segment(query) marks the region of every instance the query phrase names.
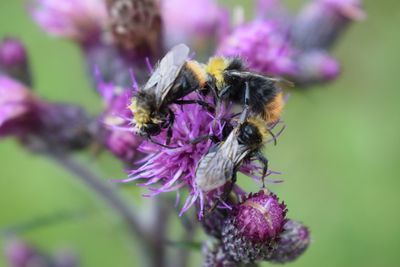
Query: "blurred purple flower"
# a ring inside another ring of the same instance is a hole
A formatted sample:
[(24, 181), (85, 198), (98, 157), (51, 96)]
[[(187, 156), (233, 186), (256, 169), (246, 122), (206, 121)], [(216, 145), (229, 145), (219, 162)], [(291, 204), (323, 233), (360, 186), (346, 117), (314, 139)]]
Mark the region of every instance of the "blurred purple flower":
[(124, 162), (127, 163), (132, 164), (137, 155), (137, 147), (142, 143), (142, 138), (125, 129), (128, 126), (127, 121), (132, 117), (132, 113), (128, 107), (132, 96), (133, 90), (124, 89), (121, 87), (116, 86), (110, 83), (107, 83), (100, 79), (97, 74), (99, 92), (103, 99), (105, 105), (105, 109), (100, 117), (101, 122), (105, 128), (102, 135), (102, 139), (107, 149)]
[(290, 47), (289, 39), (287, 33), (288, 33), (279, 23), (271, 21), (260, 21), (262, 20), (249, 23), (239, 26), (228, 36), (221, 42), (215, 54), (230, 57), (239, 56), (247, 60), (248, 65), (251, 70), (271, 75), (283, 76), (295, 73), (296, 69), (295, 63), (293, 61), (293, 57), (295, 53), (294, 49)]
[(298, 48), (303, 50), (324, 49), (329, 49), (335, 44), (341, 34), (347, 27), (351, 21), (365, 19), (365, 14), (361, 7), (362, 0), (313, 0), (302, 9), (294, 20), (291, 35), (294, 45)]
[(17, 39), (13, 38), (4, 38), (0, 43), (0, 74), (2, 73), (23, 82), (28, 85), (31, 85), (31, 80), (29, 68), (28, 63), (28, 58), (27, 53), (25, 47), (22, 42)]
[(52, 36), (61, 37), (73, 40), (82, 44), (90, 42), (94, 39), (98, 39), (99, 35), (107, 20), (107, 14), (105, 5), (102, 1), (96, 0), (70, 0), (66, 1), (52, 0), (34, 0), (30, 9), (32, 17), (41, 28)]
[(6, 245), (5, 251), (5, 255), (7, 259), (9, 267), (77, 267), (78, 263), (77, 258), (73, 255), (64, 251), (53, 257), (46, 255), (42, 253), (32, 246), (21, 240), (15, 239), (8, 241)]
[(336, 59), (323, 50), (316, 50), (303, 53), (296, 58), (296, 62), (297, 68), (296, 74), (292, 75), (290, 78), (296, 85), (305, 86), (333, 80), (339, 76), (341, 70), (340, 66)]
[(190, 1), (182, 0), (162, 0), (162, 12), (165, 37), (167, 46), (172, 46), (182, 42), (189, 43), (195, 47), (203, 45), (224, 32), (229, 25), (229, 18), (227, 10), (218, 5), (217, 0), (194, 0)]
[(29, 89), (23, 84), (4, 75), (0, 75), (0, 136), (10, 135), (14, 134), (19, 135), (24, 133), (27, 126), (33, 122), (35, 116), (34, 112), (38, 104), (37, 100)]

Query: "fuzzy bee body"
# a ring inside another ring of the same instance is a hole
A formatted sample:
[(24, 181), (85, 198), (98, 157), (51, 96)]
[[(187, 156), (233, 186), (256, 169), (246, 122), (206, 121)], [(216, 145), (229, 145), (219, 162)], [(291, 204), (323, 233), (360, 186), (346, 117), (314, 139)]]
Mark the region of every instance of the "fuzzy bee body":
[(196, 90), (203, 88), (206, 83), (206, 72), (199, 62), (189, 60), (189, 48), (183, 43), (172, 48), (161, 60), (143, 88), (141, 88), (133, 98), (129, 107), (134, 115), (133, 123), (138, 134), (149, 138), (160, 133), (162, 128), (168, 128), (168, 134), (171, 134), (171, 129), (174, 119), (174, 115), (169, 106), (181, 98)]
[[(248, 101), (250, 111), (254, 114), (262, 116), (268, 123), (274, 123), (278, 121), (284, 104), (282, 91), (277, 85), (277, 83), (281, 83), (292, 84), (282, 79), (268, 77), (260, 74), (248, 71), (245, 66), (242, 60), (238, 58), (234, 58), (230, 59), (221, 57), (216, 57), (211, 59), (206, 66), (207, 73), (211, 76), (210, 80), (213, 80), (214, 88), (220, 99), (231, 101), (238, 104), (245, 105), (245, 101)], [(250, 91), (249, 94), (249, 99), (246, 100), (245, 84), (247, 83)]]

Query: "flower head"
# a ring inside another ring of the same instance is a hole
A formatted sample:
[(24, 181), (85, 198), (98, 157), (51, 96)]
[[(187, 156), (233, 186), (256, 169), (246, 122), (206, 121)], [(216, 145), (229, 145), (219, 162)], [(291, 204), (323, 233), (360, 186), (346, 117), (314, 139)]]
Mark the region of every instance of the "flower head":
[(114, 37), (114, 41), (124, 50), (131, 53), (136, 54), (139, 52), (146, 53), (151, 56), (159, 52), (161, 43), (162, 21), (160, 11), (160, 5), (158, 0), (107, 0), (107, 5), (111, 29)]
[(296, 84), (302, 86), (324, 82), (333, 80), (339, 76), (340, 72), (340, 66), (336, 59), (331, 56), (326, 52), (321, 50), (316, 50), (303, 53), (296, 58), (296, 62), (297, 70), (296, 74), (292, 75), (291, 78)]
[(255, 194), (252, 194), (240, 204), (235, 207), (233, 213), (228, 217), (224, 223), (222, 231), (222, 240), (224, 248), (233, 259), (240, 262), (252, 262), (264, 259), (272, 250), (273, 243), (282, 230), (285, 221), (286, 207), (283, 203), (280, 203), (275, 195), (265, 191), (261, 191)]
[(78, 267), (78, 262), (76, 257), (70, 253), (65, 251), (60, 251), (59, 255), (46, 255), (38, 250), (34, 247), (28, 244), (22, 240), (14, 239), (8, 241), (6, 245), (5, 252), (6, 257), (10, 267), (31, 267), (35, 266), (40, 267)]
[(250, 69), (254, 71), (260, 72), (265, 74), (282, 76), (294, 73), (295, 71), (295, 66), (292, 58), (295, 53), (295, 51), (291, 48), (287, 34), (278, 23), (271, 21), (255, 21), (237, 27), (234, 31), (221, 42), (217, 50), (217, 54), (230, 57), (237, 56), (244, 58), (247, 62)]
[(266, 260), (277, 263), (285, 263), (296, 260), (300, 256), (303, 254), (308, 247), (310, 243), (310, 236), (308, 228), (302, 224), (298, 222), (292, 220), (288, 220), (285, 224), (283, 228), (283, 232), (279, 236), (277, 243), (272, 253)]
[(226, 10), (219, 6), (216, 0), (194, 0), (190, 1), (182, 0), (162, 0), (162, 11), (166, 41), (169, 46), (175, 45), (182, 42), (191, 43), (195, 45), (199, 43), (203, 43), (208, 38), (213, 38), (218, 34), (223, 32), (228, 27), (229, 21), (228, 15)]
[[(211, 141), (205, 140), (193, 145), (192, 141), (196, 138), (207, 135), (212, 135), (221, 137), (224, 122), (229, 116), (230, 109), (222, 109), (217, 119), (205, 109), (199, 105), (171, 106), (175, 114), (175, 122), (173, 126), (173, 132), (169, 148), (158, 145), (148, 141), (143, 142), (138, 149), (142, 153), (146, 154), (145, 158), (137, 163), (144, 165), (131, 172), (131, 178), (124, 180), (127, 182), (143, 178), (149, 180), (142, 185), (144, 186), (151, 186), (161, 182), (161, 187), (157, 188), (150, 188), (152, 192), (148, 195), (154, 195), (163, 192), (175, 191), (183, 187), (188, 187), (190, 195), (183, 207), (181, 212), (185, 212), (195, 202), (197, 198), (202, 196), (202, 192), (196, 187), (194, 181), (197, 163), (204, 154), (207, 153), (211, 145)], [(165, 141), (166, 131), (161, 132), (163, 133), (152, 139), (157, 142), (163, 144)], [(191, 100), (197, 95), (193, 93), (186, 98)]]
[(34, 0), (31, 10), (31, 14), (33, 18), (40, 27), (49, 34), (57, 37), (61, 37), (73, 40), (83, 44), (90, 42), (94, 39), (97, 39), (107, 19), (107, 14), (105, 5), (102, 1), (94, 0), (71, 0), (67, 1), (49, 0)]
[(98, 88), (99, 92), (102, 97), (105, 104), (105, 109), (100, 118), (101, 122), (104, 126), (104, 130), (102, 135), (102, 139), (107, 149), (124, 162), (132, 164), (137, 156), (137, 148), (142, 141), (142, 138), (123, 128), (129, 125), (127, 125), (128, 118), (132, 116), (131, 112), (128, 108), (133, 90), (125, 89), (103, 81), (98, 78)]
[[(328, 49), (334, 45), (351, 21), (364, 19), (365, 15), (361, 8), (361, 0), (315, 0), (305, 6), (294, 20), (291, 33), (293, 42), (296, 47), (303, 50)], [(313, 35), (313, 39), (309, 37)]]
[(38, 101), (27, 87), (21, 83), (4, 75), (0, 75), (0, 136), (15, 134), (17, 135), (24, 134), (27, 127), (31, 127), (36, 117), (35, 111), (38, 105)]
[(27, 53), (25, 47), (22, 42), (14, 38), (5, 38), (0, 41), (0, 72), (12, 77), (23, 82), (28, 85), (32, 84), (31, 83), (30, 73), (29, 70)]

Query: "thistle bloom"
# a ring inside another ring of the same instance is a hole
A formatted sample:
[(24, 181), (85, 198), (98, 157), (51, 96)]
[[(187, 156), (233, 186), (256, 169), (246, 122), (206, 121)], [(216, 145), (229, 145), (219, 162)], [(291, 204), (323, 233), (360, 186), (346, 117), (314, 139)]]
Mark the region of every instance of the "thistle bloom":
[(310, 243), (310, 236), (308, 228), (302, 224), (298, 222), (292, 220), (288, 220), (283, 227), (283, 231), (280, 235), (277, 243), (272, 253), (267, 260), (272, 262), (279, 263), (285, 263), (296, 260), (300, 256), (303, 254), (308, 247)]
[(5, 250), (5, 255), (8, 261), (9, 267), (61, 267), (78, 267), (78, 262), (76, 257), (69, 253), (61, 252), (57, 255), (53, 256), (46, 255), (38, 251), (37, 249), (23, 241), (15, 239), (7, 242)]
[(263, 260), (271, 253), (273, 243), (278, 236), (282, 231), (285, 222), (286, 206), (278, 201), (276, 196), (266, 191), (261, 191), (255, 194), (250, 194), (248, 198), (234, 208), (233, 213), (225, 220), (222, 230), (222, 240), (225, 251), (236, 261), (245, 263)]
[(232, 57), (239, 56), (245, 59), (250, 69), (254, 71), (272, 75), (284, 76), (295, 73), (296, 69), (293, 59), (295, 52), (290, 45), (288, 35), (288, 31), (282, 28), (282, 26), (275, 22), (271, 21), (265, 21), (259, 20), (239, 26), (229, 35), (222, 41), (217, 49), (217, 55)]
[(297, 85), (304, 86), (323, 82), (333, 80), (339, 76), (340, 72), (340, 66), (336, 59), (323, 50), (316, 50), (312, 51), (306, 52), (298, 56), (296, 59), (297, 70), (295, 74), (291, 76), (291, 80)]
[(142, 138), (122, 128), (128, 126), (126, 120), (132, 116), (131, 112), (128, 108), (133, 91), (116, 86), (110, 83), (106, 83), (98, 78), (99, 82), (98, 86), (100, 95), (101, 95), (105, 104), (105, 109), (100, 118), (100, 120), (104, 127), (102, 138), (103, 142), (108, 150), (125, 163), (132, 164), (137, 156), (137, 148), (142, 141)]
[(32, 93), (26, 86), (15, 80), (3, 75), (0, 75), (0, 136), (13, 135), (23, 135), (27, 128), (31, 127), (36, 116), (35, 111), (38, 103), (37, 100)]
[(67, 1), (49, 0), (34, 0), (31, 10), (32, 17), (41, 28), (52, 36), (61, 37), (73, 40), (79, 43), (84, 44), (98, 39), (105, 22), (107, 21), (107, 14), (105, 5), (102, 1), (94, 0), (71, 0)]
[(362, 0), (314, 0), (303, 8), (293, 22), (292, 37), (294, 45), (300, 49), (306, 50), (317, 49), (329, 49), (334, 45), (340, 35), (345, 29), (351, 21), (364, 19), (365, 15), (361, 7)]
[[(211, 145), (211, 141), (207, 140), (194, 144), (190, 142), (197, 137), (211, 134), (215, 136), (221, 137), (223, 126), (223, 120), (229, 118), (229, 110), (223, 109), (216, 119), (202, 107), (199, 105), (184, 105), (182, 106), (173, 106), (175, 117), (175, 122), (173, 128), (173, 134), (169, 146), (174, 148), (166, 148), (156, 144), (146, 141), (139, 146), (138, 150), (148, 156), (137, 163), (144, 164), (137, 169), (132, 171), (129, 178), (123, 181), (128, 182), (143, 178), (149, 180), (140, 185), (149, 187), (152, 192), (148, 195), (155, 195), (160, 193), (178, 190), (184, 187), (188, 187), (190, 194), (181, 211), (182, 213), (189, 209), (199, 197), (202, 197), (202, 193), (195, 185), (194, 180), (197, 163), (204, 154), (207, 153)], [(166, 134), (165, 131), (153, 139), (159, 143), (164, 143)], [(152, 188), (156, 183), (161, 183), (161, 187), (157, 188)], [(194, 98), (196, 93), (192, 93), (187, 99)]]
[(162, 0), (162, 12), (166, 42), (169, 47), (183, 42), (192, 43), (195, 47), (199, 42), (204, 44), (207, 39), (213, 38), (225, 31), (229, 24), (227, 11), (218, 5), (217, 0), (194, 0), (190, 1), (180, 0)]

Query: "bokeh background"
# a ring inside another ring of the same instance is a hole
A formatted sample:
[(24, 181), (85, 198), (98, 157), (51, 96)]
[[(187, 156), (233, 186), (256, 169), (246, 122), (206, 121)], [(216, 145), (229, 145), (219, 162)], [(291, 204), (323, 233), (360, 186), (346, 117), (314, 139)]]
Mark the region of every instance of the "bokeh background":
[[(287, 127), (277, 146), (268, 148), (268, 153), (272, 168), (283, 172), (282, 177), (286, 182), (270, 187), (288, 204), (290, 217), (302, 221), (311, 228), (313, 242), (306, 254), (290, 266), (347, 266), (356, 267), (381, 266), (385, 267), (399, 266), (400, 232), (400, 161), (400, 88), (399, 84), (400, 66), (400, 37), (398, 29), (400, 25), (400, 2), (396, 0), (367, 0), (364, 5), (369, 17), (366, 21), (352, 25), (333, 53), (342, 61), (343, 75), (336, 81), (326, 86), (313, 88), (307, 91), (292, 91), (284, 116)], [(108, 208), (87, 189), (73, 179), (69, 174), (47, 159), (29, 154), (12, 139), (0, 142), (0, 231), (13, 227), (20, 227), (19, 232), (21, 236), (44, 250), (53, 251), (57, 248), (70, 248), (76, 251), (85, 267), (114, 266), (118, 267), (137, 266), (138, 251), (133, 248), (123, 225)], [(90, 86), (78, 48), (69, 42), (49, 37), (32, 22), (27, 14), (26, 0), (0, 0), (0, 37), (13, 36), (21, 38), (28, 47), (37, 92), (49, 100), (80, 103), (93, 113), (101, 108), (100, 99)], [(78, 155), (85, 164), (94, 168), (104, 179), (124, 177), (121, 164), (106, 154), (95, 160), (87, 155)], [(128, 197), (139, 194), (133, 186), (128, 186), (124, 190)], [(200, 254), (193, 251), (193, 266), (199, 266)], [(295, 9), (302, 1), (285, 1)], [(242, 3), (248, 5), (250, 1), (226, 1), (225, 4)], [(6, 266), (4, 256), (0, 255), (0, 266)], [(249, 189), (256, 190), (256, 184), (244, 185)], [(172, 235), (178, 229), (176, 225), (170, 229)], [(131, 201), (144, 201), (133, 197)]]

